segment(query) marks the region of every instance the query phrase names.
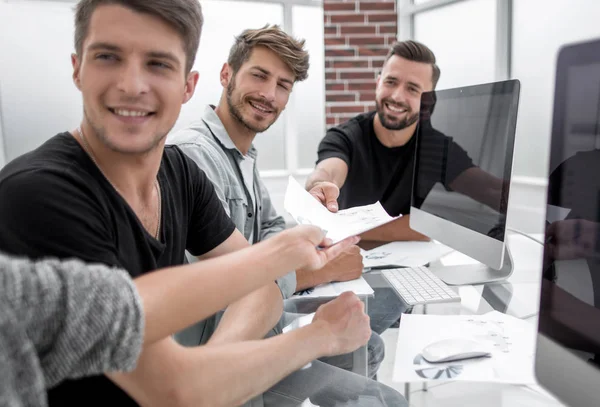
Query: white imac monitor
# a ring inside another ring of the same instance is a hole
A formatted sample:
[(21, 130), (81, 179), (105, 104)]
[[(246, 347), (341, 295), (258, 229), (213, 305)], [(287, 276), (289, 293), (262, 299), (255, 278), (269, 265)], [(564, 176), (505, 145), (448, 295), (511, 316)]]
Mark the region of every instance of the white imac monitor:
[(546, 229), (540, 301), (540, 308), (535, 365), (538, 382), (568, 406), (600, 406), (600, 278), (600, 39), (591, 41), (567, 45), (560, 50), (557, 60), (547, 199)]
[(433, 263), (429, 268), (449, 285), (478, 284), (506, 279), (512, 272), (512, 263), (505, 245), (506, 218), (511, 176), (520, 84), (516, 79), (499, 82), (428, 92), (422, 95), (418, 128), (410, 216), (410, 225), (412, 229), (459, 251), (481, 263), (451, 267)]

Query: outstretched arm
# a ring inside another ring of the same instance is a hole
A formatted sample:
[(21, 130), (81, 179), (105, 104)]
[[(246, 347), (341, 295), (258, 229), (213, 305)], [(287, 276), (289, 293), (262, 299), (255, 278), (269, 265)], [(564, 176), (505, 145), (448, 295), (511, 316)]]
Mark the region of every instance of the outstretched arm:
[(344, 293), (335, 300), (320, 307), (310, 325), (288, 333), (263, 340), (185, 348), (179, 346), (169, 339), (160, 342), (145, 351), (135, 372), (131, 374), (109, 374), (110, 378), (144, 406), (236, 406), (263, 392), (285, 376), (320, 356), (348, 353), (367, 343), (371, 333), (368, 316), (364, 312), (364, 305), (357, 296), (351, 293)]

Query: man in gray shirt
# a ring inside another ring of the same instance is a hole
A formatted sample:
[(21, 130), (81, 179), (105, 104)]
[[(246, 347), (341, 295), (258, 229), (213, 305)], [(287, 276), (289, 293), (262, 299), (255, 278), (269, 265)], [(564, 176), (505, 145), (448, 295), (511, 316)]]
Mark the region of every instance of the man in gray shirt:
[[(257, 134), (265, 131), (274, 123), (285, 108), (295, 82), (306, 80), (309, 64), (308, 52), (303, 49), (304, 41), (294, 39), (277, 26), (269, 26), (259, 29), (248, 29), (237, 37), (219, 77), (224, 89), (217, 107), (207, 106), (201, 119), (169, 137), (168, 143), (175, 144), (198, 164), (215, 186), (216, 194), (238, 229), (250, 243), (260, 242), (273, 236), (285, 229), (285, 220), (276, 213), (266, 187), (261, 178), (256, 165), (257, 151), (252, 143)], [(363, 273), (362, 257), (358, 246), (353, 246), (323, 269), (315, 272), (300, 269), (277, 281), (285, 299), (295, 292), (333, 281), (344, 281), (358, 278)], [(369, 344), (369, 375), (373, 378), (383, 357), (384, 347), (382, 340), (374, 333)], [(178, 337), (184, 343), (191, 344), (200, 333), (192, 328)], [(337, 366), (352, 369), (352, 358), (347, 356), (330, 361)], [(284, 315), (282, 326), (289, 319)]]

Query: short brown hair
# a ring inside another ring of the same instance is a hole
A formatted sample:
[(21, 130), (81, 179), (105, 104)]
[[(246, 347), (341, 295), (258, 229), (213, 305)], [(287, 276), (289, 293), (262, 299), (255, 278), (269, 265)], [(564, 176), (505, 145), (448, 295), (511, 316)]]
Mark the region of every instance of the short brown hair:
[(426, 45), (415, 41), (410, 40), (404, 41), (395, 42), (391, 47), (385, 59), (384, 65), (392, 56), (396, 55), (407, 60), (417, 62), (431, 64), (433, 73), (432, 78), (433, 89), (435, 88), (441, 73), (439, 68), (436, 63), (436, 58), (434, 53)]
[(198, 0), (80, 0), (75, 9), (75, 49), (78, 55), (82, 54), (84, 41), (88, 33), (91, 16), (98, 6), (105, 5), (119, 5), (140, 13), (148, 14), (160, 18), (177, 31), (181, 36), (186, 57), (186, 74), (190, 72), (194, 62), (199, 45), (203, 22), (202, 10)]
[(229, 54), (228, 63), (232, 68), (235, 75), (240, 68), (249, 58), (254, 47), (261, 46), (265, 47), (277, 54), (293, 73), (295, 77), (295, 81), (303, 81), (308, 77), (309, 61), (309, 57), (308, 53), (304, 48), (305, 40), (296, 39), (286, 33), (277, 25), (266, 25), (262, 28), (258, 29), (247, 29), (237, 36)]

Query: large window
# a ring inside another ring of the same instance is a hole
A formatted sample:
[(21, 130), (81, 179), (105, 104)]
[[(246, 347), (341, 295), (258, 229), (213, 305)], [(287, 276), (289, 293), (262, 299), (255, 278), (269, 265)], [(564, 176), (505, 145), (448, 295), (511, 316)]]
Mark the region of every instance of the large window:
[(442, 73), (437, 88), (441, 89), (493, 81), (495, 70), (494, 50), (496, 25), (495, 0), (473, 0), (459, 2), (443, 7), (433, 9), (414, 15), (414, 39), (423, 43), (432, 49), (435, 54)]
[[(201, 0), (205, 19), (201, 42), (194, 67), (201, 74), (194, 97), (184, 107), (174, 129), (179, 129), (202, 114), (205, 105), (218, 103), (222, 89), (219, 80), (219, 73), (235, 36), (247, 28), (256, 28), (269, 24), (279, 24), (286, 31), (305, 39), (311, 58), (309, 79), (295, 85), (290, 102), (278, 121), (266, 132), (257, 136), (255, 143), (259, 151), (258, 166), (265, 175), (282, 175), (313, 167), (317, 145), (325, 130), (324, 111), (323, 13), (320, 0)], [(0, 123), (4, 142), (6, 159), (10, 160), (36, 147), (57, 132), (72, 129), (79, 123), (82, 113), (81, 97), (71, 80), (70, 55), (73, 51), (73, 10), (76, 0), (0, 0), (0, 51), (3, 56), (0, 66)]]
[(534, 176), (546, 177), (548, 163), (546, 159), (548, 155), (554, 94), (556, 60), (559, 49), (564, 44), (596, 38), (600, 37), (600, 28), (596, 17), (600, 15), (600, 2), (596, 0), (554, 0), (550, 2), (543, 0), (514, 1), (512, 40), (512, 76), (521, 80), (522, 84), (519, 120), (517, 130), (519, 137), (519, 149), (525, 151), (536, 151), (543, 159), (531, 160), (528, 154), (515, 155), (515, 164), (521, 171)]

